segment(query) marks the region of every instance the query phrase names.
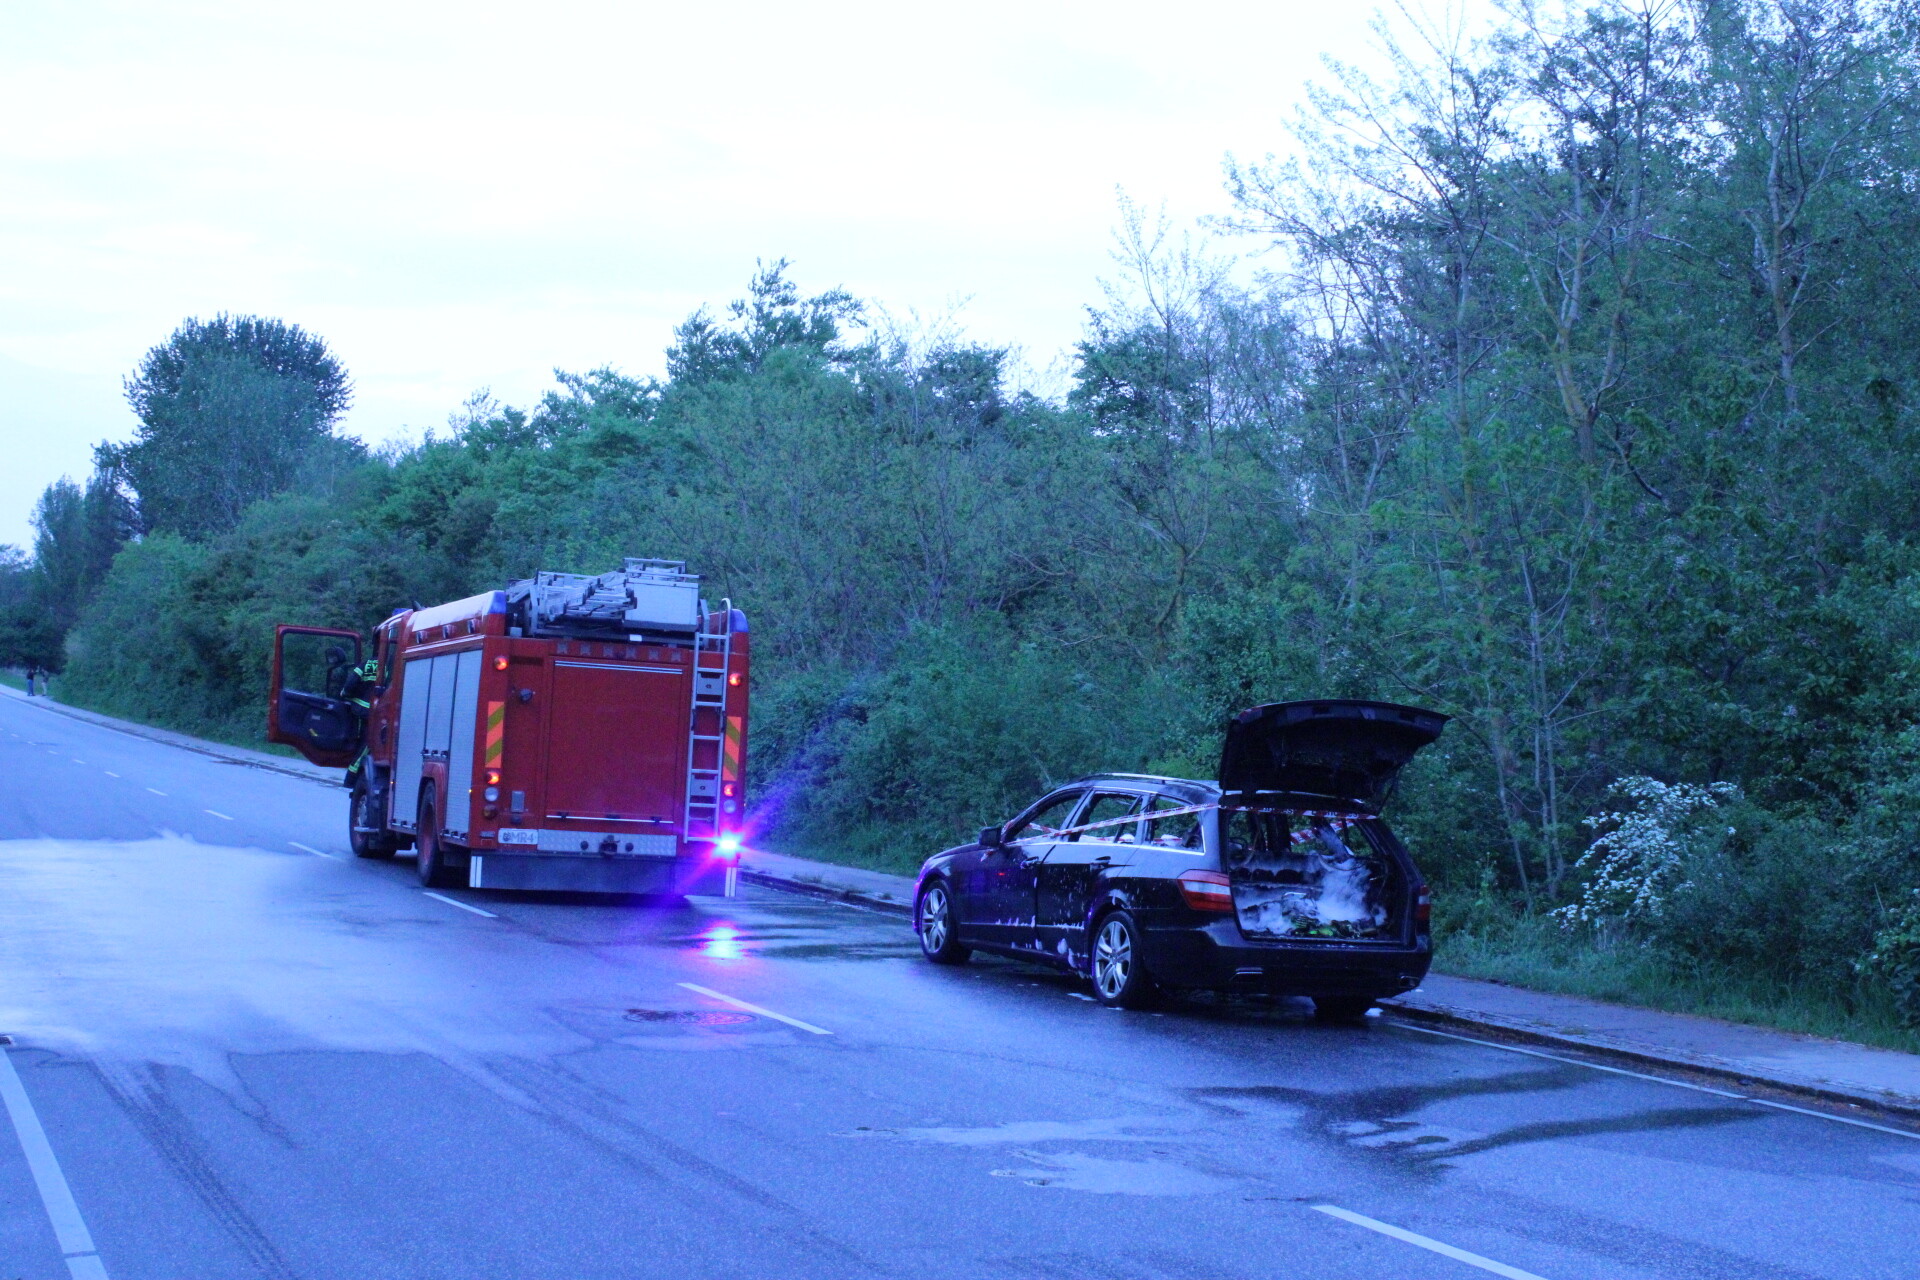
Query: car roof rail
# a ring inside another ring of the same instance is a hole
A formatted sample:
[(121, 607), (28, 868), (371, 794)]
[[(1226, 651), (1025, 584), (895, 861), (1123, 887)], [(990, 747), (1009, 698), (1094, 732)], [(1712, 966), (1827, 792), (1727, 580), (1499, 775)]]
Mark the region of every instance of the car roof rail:
[(1149, 783), (1166, 783), (1209, 790), (1217, 790), (1217, 783), (1206, 780), (1183, 778), (1166, 775), (1152, 775), (1133, 773), (1112, 772), (1086, 776), (1064, 785), (1069, 786), (1110, 782)]

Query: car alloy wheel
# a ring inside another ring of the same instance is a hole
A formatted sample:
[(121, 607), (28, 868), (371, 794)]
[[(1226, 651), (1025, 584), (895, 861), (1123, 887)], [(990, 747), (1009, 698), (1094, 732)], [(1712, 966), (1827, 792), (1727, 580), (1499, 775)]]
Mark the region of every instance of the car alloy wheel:
[(944, 883), (934, 880), (921, 894), (916, 915), (921, 948), (928, 959), (938, 964), (961, 964), (970, 957), (970, 949), (959, 944), (952, 920), (951, 899)]
[(939, 951), (946, 945), (949, 929), (949, 916), (946, 892), (943, 887), (936, 885), (928, 892), (923, 901), (922, 920), (922, 934), (923, 944), (929, 951)]
[(1133, 964), (1133, 943), (1131, 931), (1121, 917), (1111, 917), (1102, 925), (1097, 941), (1094, 960), (1094, 982), (1102, 997), (1109, 1001), (1117, 1000), (1128, 984)]
[(1156, 1001), (1158, 990), (1140, 955), (1139, 930), (1130, 914), (1123, 910), (1117, 910), (1101, 918), (1096, 929), (1091, 968), (1096, 997), (1105, 1006), (1132, 1009), (1145, 1008)]

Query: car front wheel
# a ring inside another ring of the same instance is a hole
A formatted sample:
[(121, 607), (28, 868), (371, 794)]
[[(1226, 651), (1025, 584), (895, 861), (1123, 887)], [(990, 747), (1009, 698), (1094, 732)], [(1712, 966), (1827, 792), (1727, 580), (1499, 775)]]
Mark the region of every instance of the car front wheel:
[(965, 963), (970, 957), (972, 951), (959, 943), (954, 925), (951, 896), (944, 882), (934, 879), (923, 890), (916, 906), (916, 921), (921, 949), (926, 958), (936, 964), (955, 965)]
[(1138, 927), (1126, 911), (1115, 911), (1101, 919), (1097, 927), (1090, 968), (1096, 996), (1103, 1005), (1131, 1009), (1145, 1007), (1153, 1001), (1156, 991), (1140, 955)]

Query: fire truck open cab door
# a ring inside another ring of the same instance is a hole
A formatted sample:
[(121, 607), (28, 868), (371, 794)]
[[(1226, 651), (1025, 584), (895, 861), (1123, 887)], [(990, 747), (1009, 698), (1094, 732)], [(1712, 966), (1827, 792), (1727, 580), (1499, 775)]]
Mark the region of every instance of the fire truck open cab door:
[(361, 751), (365, 721), (343, 697), (350, 674), (361, 663), (362, 641), (358, 633), (342, 630), (280, 625), (276, 629), (272, 661), (267, 740), (292, 747), (316, 765), (345, 768)]

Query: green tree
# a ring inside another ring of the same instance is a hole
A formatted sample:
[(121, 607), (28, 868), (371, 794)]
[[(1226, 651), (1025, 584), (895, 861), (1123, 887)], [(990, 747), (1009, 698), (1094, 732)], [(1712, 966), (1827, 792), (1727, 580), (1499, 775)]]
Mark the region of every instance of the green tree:
[(351, 384), (344, 368), (319, 337), (277, 319), (220, 314), (209, 321), (188, 319), (165, 344), (151, 349), (125, 385), (127, 398), (140, 423), (132, 442), (100, 446), (97, 466), (132, 490), (143, 530), (201, 539), (232, 527), (249, 504), (287, 489), (305, 476), (335, 469), (356, 454), (357, 447), (332, 433), (351, 400)]
[(33, 562), (16, 547), (0, 545), (0, 667), (14, 667), (32, 670), (57, 670), (60, 664), (62, 638), (35, 597), (35, 575)]
[(790, 262), (783, 258), (759, 266), (750, 283), (748, 298), (732, 301), (726, 309), (728, 322), (717, 320), (703, 307), (675, 330), (675, 341), (666, 354), (669, 378), (681, 386), (750, 375), (762, 369), (771, 353), (782, 350), (806, 351), (823, 360), (837, 356), (846, 327), (859, 321), (865, 308), (845, 290), (835, 289), (804, 300), (786, 274)]
[(64, 478), (45, 489), (32, 514), (35, 537), (31, 560), (22, 560), (10, 570), (7, 634), (8, 661), (58, 672), (64, 665), (64, 640), (109, 573), (115, 555), (132, 534), (132, 514), (124, 498), (112, 484), (97, 475), (83, 488)]

